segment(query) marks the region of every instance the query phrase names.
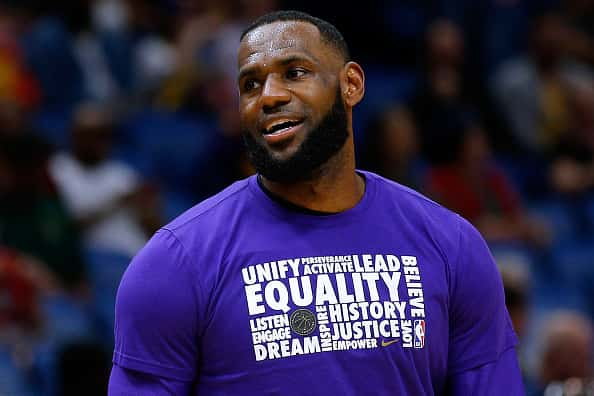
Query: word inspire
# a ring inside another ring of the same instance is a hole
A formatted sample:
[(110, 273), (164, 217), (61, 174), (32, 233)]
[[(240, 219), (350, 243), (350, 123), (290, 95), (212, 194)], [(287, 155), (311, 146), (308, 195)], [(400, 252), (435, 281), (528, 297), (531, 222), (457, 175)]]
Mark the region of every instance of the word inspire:
[(420, 272), (416, 256), (402, 256), (378, 254), (306, 257), (274, 261), (247, 266), (242, 271), (249, 317), (249, 323), (256, 361), (290, 357), (298, 355), (357, 349), (369, 349), (389, 346), (398, 342), (402, 348), (424, 348), (426, 330), (424, 295)]

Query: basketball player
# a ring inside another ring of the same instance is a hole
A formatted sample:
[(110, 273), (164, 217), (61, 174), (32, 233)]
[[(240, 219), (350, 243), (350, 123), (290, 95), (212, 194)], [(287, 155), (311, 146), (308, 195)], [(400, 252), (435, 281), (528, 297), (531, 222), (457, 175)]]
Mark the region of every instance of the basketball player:
[(415, 192), (355, 167), (351, 111), (364, 96), (364, 71), (352, 60), (341, 34), (331, 24), (299, 12), (282, 12), (262, 16), (242, 34), (238, 56), (240, 115), (245, 142), (257, 175), (236, 183), (194, 207), (157, 232), (130, 265), (120, 284), (116, 308), (116, 341), (109, 395), (523, 395), (515, 349), (516, 339), (506, 311), (500, 277), (484, 240), (468, 222)]

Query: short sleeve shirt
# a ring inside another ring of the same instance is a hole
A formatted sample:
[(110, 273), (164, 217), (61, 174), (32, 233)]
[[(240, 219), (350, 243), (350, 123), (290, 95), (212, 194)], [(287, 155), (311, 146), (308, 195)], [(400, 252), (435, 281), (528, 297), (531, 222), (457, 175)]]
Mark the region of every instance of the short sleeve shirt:
[(354, 208), (337, 214), (320, 216), (292, 211), (271, 199), (260, 189), (255, 176), (235, 183), (219, 194), (202, 202), (160, 230), (134, 259), (122, 280), (116, 307), (116, 341), (114, 363), (125, 368), (177, 380), (194, 382), (196, 395), (381, 395), (385, 394), (424, 395), (443, 394), (448, 376), (496, 361), (502, 353), (517, 343), (504, 303), (503, 290), (499, 274), (483, 238), (468, 222), (412, 190), (368, 172), (359, 172), (366, 178), (366, 192)]

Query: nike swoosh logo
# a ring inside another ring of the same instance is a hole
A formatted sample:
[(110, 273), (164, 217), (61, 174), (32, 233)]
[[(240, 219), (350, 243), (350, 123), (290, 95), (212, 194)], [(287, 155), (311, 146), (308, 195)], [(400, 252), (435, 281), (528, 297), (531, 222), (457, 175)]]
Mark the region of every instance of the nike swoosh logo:
[(382, 347), (386, 347), (391, 345), (399, 341), (399, 339), (392, 340), (390, 341), (386, 341), (382, 339), (381, 344)]

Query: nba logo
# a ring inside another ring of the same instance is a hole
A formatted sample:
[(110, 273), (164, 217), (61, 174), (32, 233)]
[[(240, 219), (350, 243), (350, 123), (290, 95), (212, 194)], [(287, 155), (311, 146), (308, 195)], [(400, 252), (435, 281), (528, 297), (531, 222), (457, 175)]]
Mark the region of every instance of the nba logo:
[(414, 323), (414, 348), (420, 349), (419, 348), (424, 348), (425, 338), (425, 321), (423, 320), (415, 320)]

